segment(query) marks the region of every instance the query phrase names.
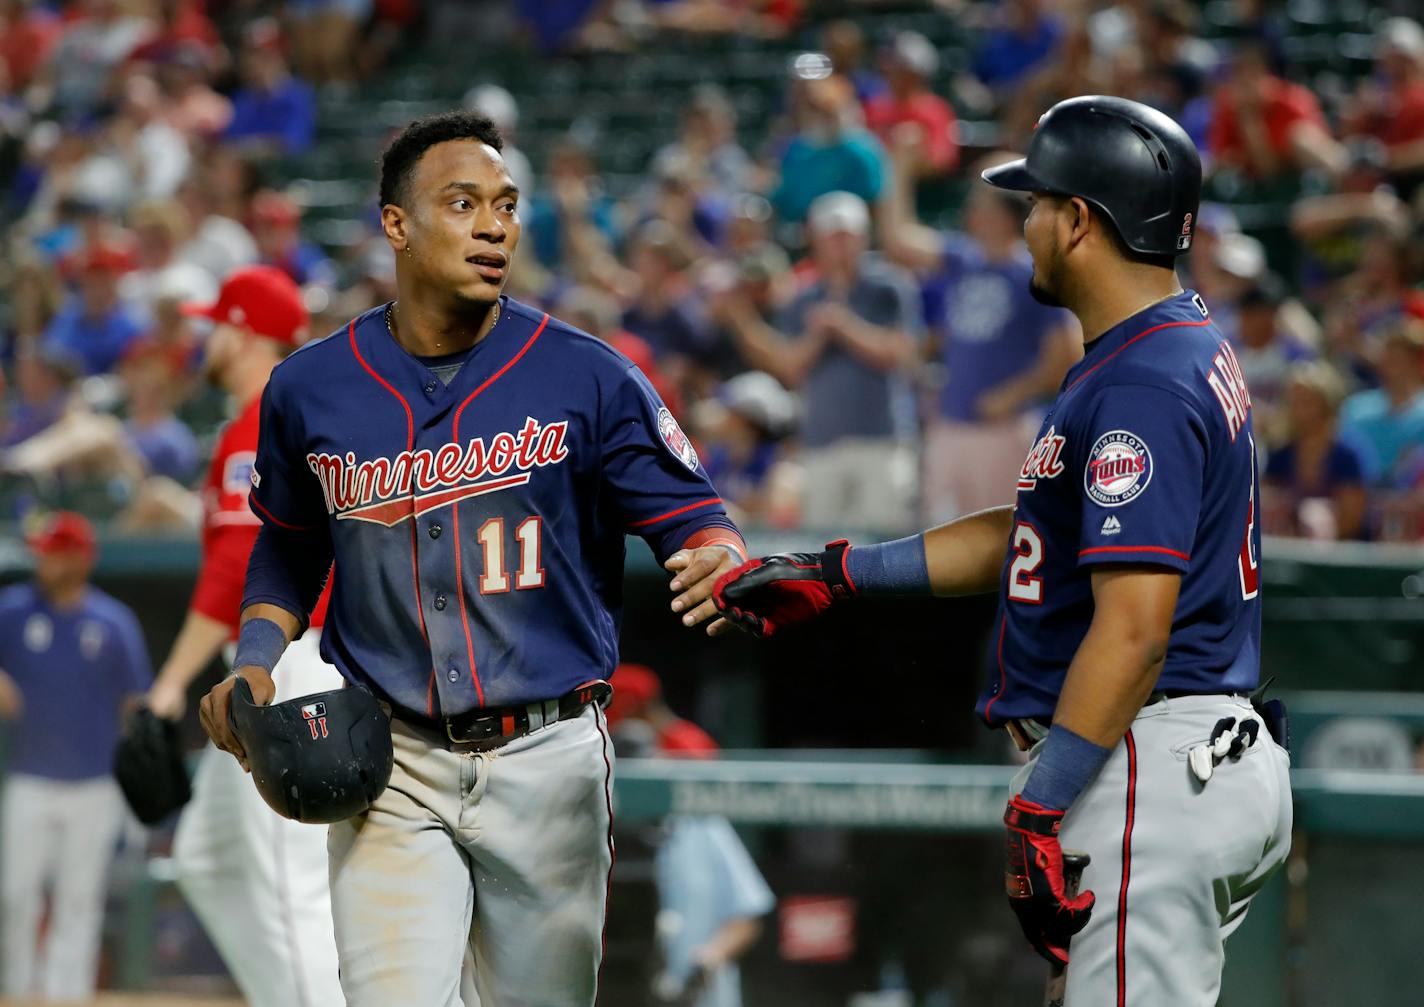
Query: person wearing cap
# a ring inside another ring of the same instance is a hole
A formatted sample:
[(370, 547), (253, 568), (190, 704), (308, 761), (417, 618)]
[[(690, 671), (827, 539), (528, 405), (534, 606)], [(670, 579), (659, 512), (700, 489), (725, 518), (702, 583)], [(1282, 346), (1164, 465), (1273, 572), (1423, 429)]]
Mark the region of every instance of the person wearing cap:
[(1402, 16), (1382, 20), (1377, 30), (1376, 74), (1359, 80), (1354, 94), (1342, 113), (1342, 127), (1346, 136), (1369, 138), (1382, 146), (1384, 167), (1404, 198), (1410, 199), (1416, 186), (1424, 179), (1424, 27), (1417, 21)]
[(833, 74), (829, 58), (821, 53), (801, 53), (792, 62), (789, 102), (796, 131), (783, 152), (779, 165), (779, 180), (768, 198), (783, 221), (802, 223), (813, 201), (829, 192), (845, 191), (871, 204), (880, 196), (886, 176), (885, 152), (879, 141), (860, 124), (860, 109), (852, 86), (846, 78)]
[(702, 84), (695, 89), (683, 112), (680, 138), (662, 147), (655, 155), (652, 162), (655, 173), (660, 173), (665, 166), (683, 163), (691, 164), (696, 175), (705, 178), (714, 192), (725, 199), (753, 189), (755, 164), (736, 139), (736, 111), (725, 91), (715, 84)]
[[(887, 256), (920, 274), (945, 373), (934, 416), (928, 421), (923, 462), (922, 512), (930, 521), (940, 521), (1010, 502), (1022, 460), (1040, 418), (1033, 413), (1056, 391), (1068, 367), (1081, 356), (1081, 333), (1069, 312), (1037, 302), (1029, 289), (1033, 266), (1021, 232), (1027, 207), (1019, 195), (999, 191), (980, 181), (972, 184), (963, 215), (963, 230), (942, 233), (915, 220), (913, 167), (897, 156), (895, 183), (890, 197), (882, 205), (882, 230)], [(1004, 162), (1004, 156), (990, 156), (978, 168)]]
[[(0, 824), (3, 828), (3, 867), (1, 871), (3, 994), (22, 1000), (89, 1001), (94, 993), (108, 871), (125, 819), (123, 799), (111, 770), (122, 716), (150, 686), (152, 670), (140, 623), (130, 608), (88, 582), (97, 556), (95, 532), (84, 516), (61, 511), (41, 518), (26, 538), (35, 562), (33, 580), (0, 591), (0, 714), (6, 721), (8, 760)], [(47, 891), (50, 909), (44, 941), (39, 938)]]
[[(172, 848), (178, 883), (218, 949), (245, 998), (255, 1007), (342, 1003), (330, 909), (325, 829), (284, 819), (267, 806), (235, 761), (210, 745), (204, 751), (194, 781), (194, 796), (179, 821)], [(260, 526), (247, 505), (258, 439), (261, 393), (273, 368), (307, 338), (308, 316), (298, 288), (287, 275), (270, 266), (251, 266), (228, 277), (214, 303), (185, 305), (185, 312), (214, 324), (204, 351), (204, 369), (210, 381), (229, 395), (238, 414), (219, 436), (202, 491), (202, 564), (184, 622), (145, 700), (159, 717), (178, 720), (186, 708), (189, 688), (220, 654), (230, 664), (247, 564)], [(341, 677), (317, 652), (325, 605), (322, 600), (305, 635), (290, 648), (275, 671), (279, 700), (340, 687)]]
[(738, 375), (721, 384), (713, 396), (699, 404), (694, 419), (702, 438), (706, 468), (740, 522), (769, 523), (779, 527), (791, 525), (799, 518), (799, 471), (785, 458), (784, 442), (795, 430), (799, 408), (795, 396), (785, 390), (777, 380), (764, 372), (750, 371)]
[(1367, 448), (1372, 482), (1381, 487), (1397, 486), (1400, 465), (1410, 453), (1424, 446), (1424, 320), (1407, 316), (1395, 322), (1383, 337), (1377, 364), (1378, 388), (1359, 391), (1347, 397), (1341, 408), (1341, 426), (1344, 433), (1357, 438)]
[(911, 277), (904, 270), (869, 254), (870, 216), (866, 202), (851, 192), (834, 192), (819, 197), (810, 207), (807, 222), (816, 280), (788, 305), (774, 330), (748, 311), (730, 315), (739, 347), (749, 363), (801, 394), (804, 408), (800, 437), (806, 479), (803, 518), (810, 527), (844, 526), (885, 530), (902, 529), (913, 521), (917, 485), (914, 406), (907, 373), (917, 357), (921, 333), (919, 300)]
[(337, 287), (336, 266), (317, 245), (303, 240), (300, 232), (301, 210), (295, 200), (285, 193), (271, 190), (257, 193), (251, 202), (250, 224), (260, 263), (280, 269), (300, 286)]
[(929, 40), (917, 32), (906, 31), (895, 34), (882, 59), (889, 91), (865, 102), (866, 125), (888, 149), (907, 144), (914, 152), (913, 177), (918, 179), (949, 174), (958, 164), (957, 118), (948, 102), (929, 89), (939, 64), (938, 52)]
[(82, 360), (86, 375), (109, 373), (129, 347), (146, 329), (145, 320), (136, 308), (122, 300), (119, 291), (120, 278), (134, 268), (135, 262), (130, 250), (110, 240), (85, 248), (67, 264), (79, 288), (51, 321), (42, 337), (44, 343), (74, 354)]
[(263, 17), (246, 26), (240, 58), (241, 85), (232, 96), (232, 117), (223, 134), (225, 140), (259, 152), (292, 156), (302, 154), (312, 146), (316, 122), (315, 95), (310, 85), (292, 75), (285, 54), (285, 45), (280, 29), (274, 20)]
[[(697, 1007), (739, 1007), (742, 1002), (738, 960), (755, 945), (763, 929), (762, 919), (775, 907), (775, 897), (730, 822), (719, 815), (675, 815), (662, 823), (653, 866), (659, 898), (656, 933), (662, 955), (662, 968), (654, 982), (653, 1001)], [(616, 669), (614, 697), (607, 712), (609, 729), (619, 758), (642, 756), (703, 759), (715, 758), (719, 746), (701, 727), (676, 715), (666, 704), (658, 674), (646, 666), (624, 663)]]

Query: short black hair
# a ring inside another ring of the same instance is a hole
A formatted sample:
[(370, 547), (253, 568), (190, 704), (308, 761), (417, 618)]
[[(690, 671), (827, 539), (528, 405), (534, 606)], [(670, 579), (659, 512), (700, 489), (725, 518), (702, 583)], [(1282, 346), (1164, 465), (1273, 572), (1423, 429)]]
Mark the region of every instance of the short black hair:
[(504, 143), (502, 135), (491, 119), (473, 112), (453, 111), (414, 119), (387, 147), (381, 157), (379, 198), (381, 207), (388, 204), (402, 205), (402, 200), (408, 196), (407, 187), (416, 165), (427, 150), (436, 144), (457, 140), (474, 140), (502, 152)]

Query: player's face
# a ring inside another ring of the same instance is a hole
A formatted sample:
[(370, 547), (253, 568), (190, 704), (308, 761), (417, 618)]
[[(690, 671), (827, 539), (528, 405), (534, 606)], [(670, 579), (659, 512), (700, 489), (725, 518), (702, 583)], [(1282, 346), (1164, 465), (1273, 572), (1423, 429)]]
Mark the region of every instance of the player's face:
[(233, 326), (221, 323), (214, 326), (203, 347), (202, 369), (205, 378), (212, 384), (223, 387), (224, 377), (236, 356), (241, 350), (244, 339), (243, 331)]
[(404, 213), (404, 235), (408, 251), (397, 248), (398, 261), (416, 273), (420, 281), (454, 299), (461, 306), (485, 308), (497, 299), (505, 284), (521, 232), (517, 191), (497, 150), (472, 140), (442, 142), (427, 150), (414, 170), (410, 188), (411, 195)]
[(1033, 271), (1030, 286), (1031, 295), (1041, 303), (1052, 306), (1063, 306), (1062, 291), (1064, 266), (1058, 219), (1061, 208), (1057, 200), (1042, 194), (1032, 194), (1031, 208), (1024, 225), (1024, 238), (1032, 257)]
[(93, 559), (89, 553), (78, 549), (61, 549), (49, 552), (35, 554), (35, 578), (43, 590), (50, 592), (61, 592), (73, 589), (86, 581), (93, 566)]

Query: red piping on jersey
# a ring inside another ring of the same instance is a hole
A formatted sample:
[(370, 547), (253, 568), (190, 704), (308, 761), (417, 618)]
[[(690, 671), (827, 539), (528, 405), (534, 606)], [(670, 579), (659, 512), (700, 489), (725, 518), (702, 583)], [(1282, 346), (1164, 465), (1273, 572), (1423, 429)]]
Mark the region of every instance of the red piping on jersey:
[[(459, 587), (459, 604), (462, 626), (466, 642), (471, 678), (477, 693), (477, 700), (480, 706), (484, 705), (483, 691), (478, 675), (469, 623), (462, 571), (461, 541), (459, 527), (458, 500), (451, 503), (455, 562), (456, 583)], [(459, 422), (464, 409), (478, 396), (516, 364), (534, 344), (543, 332), (550, 317), (545, 313), (538, 326), (523, 346), (497, 371), (483, 382), (464, 399), (455, 411), (452, 422), (452, 440), (459, 444)], [(414, 523), (411, 531), (414, 537)]]
[(611, 896), (611, 880), (616, 857), (613, 829), (613, 809), (611, 795), (611, 763), (608, 757), (609, 740), (605, 728), (606, 716), (602, 708), (595, 705), (595, 719), (602, 743), (602, 752), (606, 770), (604, 789), (608, 816), (607, 844), (610, 858), (610, 863), (606, 881), (604, 910), (600, 941), (601, 952), (598, 972), (600, 976), (603, 959), (606, 952), (606, 937), (607, 909)]
[(694, 510), (717, 504), (721, 504), (722, 500), (718, 497), (713, 497), (696, 502), (653, 517), (630, 523), (629, 528), (636, 528), (649, 526)]
[(1095, 365), (1082, 373), (1070, 384), (1064, 389), (1065, 393), (1075, 387), (1095, 371), (1107, 363), (1134, 343), (1148, 335), (1163, 329), (1173, 327), (1200, 327), (1210, 324), (1211, 318), (1195, 321), (1179, 321), (1163, 323), (1149, 328), (1129, 339), (1121, 346)]
[(1118, 907), (1116, 957), (1117, 1007), (1126, 1007), (1126, 957), (1125, 952), (1128, 890), (1130, 878), (1131, 852), (1131, 840), (1135, 817), (1135, 790), (1137, 771), (1136, 749), (1132, 732), (1129, 728), (1125, 735), (1128, 769), (1124, 831), (1122, 853), (1122, 868)]
[(1081, 550), (1078, 554), (1080, 558), (1092, 554), (1124, 552), (1140, 553), (1145, 552), (1166, 554), (1180, 559), (1186, 562), (1190, 562), (1190, 556), (1185, 553), (1165, 547), (1153, 546), (1126, 546), (1116, 547), (1108, 546), (1106, 547), (1095, 547)]
[(252, 504), (256, 507), (271, 521), (283, 529), (294, 531), (306, 531), (313, 530), (314, 526), (300, 526), (283, 521), (277, 517), (254, 497), (249, 497)]
[(997, 649), (997, 658), (999, 670), (999, 690), (986, 704), (984, 712), (984, 719), (989, 722), (992, 707), (1003, 694), (1006, 687), (1006, 677), (1002, 654), (1007, 617), (1006, 612), (1001, 621), (1001, 625)]
[[(348, 336), (353, 355), (364, 370), (401, 403), (407, 420), (407, 452), (413, 452), (414, 437), (413, 416), (409, 403), (400, 392), (373, 369), (361, 354), (355, 338), (355, 318), (348, 323)], [(428, 653), (429, 639), (423, 615), (423, 607), (418, 562), (416, 531), (416, 522), (412, 519), (410, 529), (409, 542), (417, 613), (420, 631)], [(428, 711), (433, 705), (428, 702)], [(432, 684), (434, 672), (432, 667)]]

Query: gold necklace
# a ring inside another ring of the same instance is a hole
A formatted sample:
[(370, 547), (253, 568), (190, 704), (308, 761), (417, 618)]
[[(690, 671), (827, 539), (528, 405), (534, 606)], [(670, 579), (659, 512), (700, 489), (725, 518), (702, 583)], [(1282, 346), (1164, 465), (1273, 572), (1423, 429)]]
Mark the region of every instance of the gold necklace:
[[(389, 333), (393, 338), (397, 338), (393, 322), (394, 318), (393, 313), (394, 306), (396, 302), (392, 301), (387, 303), (384, 312), (384, 320)], [(498, 324), (501, 315), (500, 304), (497, 300), (492, 308), (493, 316), (491, 324), (491, 329)]]

